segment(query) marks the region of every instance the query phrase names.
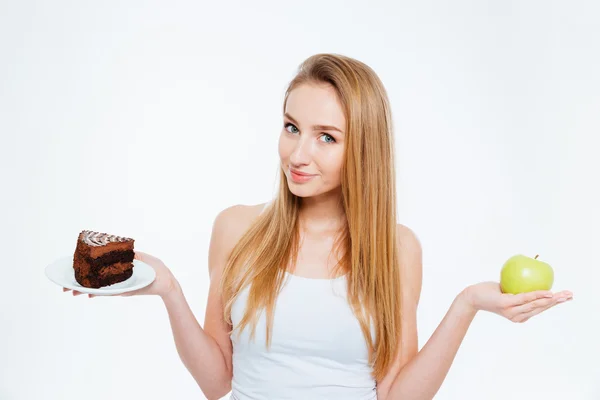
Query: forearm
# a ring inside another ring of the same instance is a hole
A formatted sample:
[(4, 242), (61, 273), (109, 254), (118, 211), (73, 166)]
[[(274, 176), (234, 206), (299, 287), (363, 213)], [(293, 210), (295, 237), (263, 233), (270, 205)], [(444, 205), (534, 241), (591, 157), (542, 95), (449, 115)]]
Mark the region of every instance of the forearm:
[(415, 357), (401, 369), (390, 389), (387, 399), (392, 400), (429, 400), (433, 398), (441, 386), (452, 364), (458, 350), (475, 315), (476, 311), (468, 304), (464, 290), (457, 296), (443, 319), (431, 337)]
[(223, 354), (216, 341), (202, 329), (191, 310), (178, 283), (169, 295), (162, 297), (168, 313), (176, 347), (181, 360), (198, 384), (205, 395), (208, 399), (219, 399), (230, 391), (231, 383), (231, 375), (227, 367)]

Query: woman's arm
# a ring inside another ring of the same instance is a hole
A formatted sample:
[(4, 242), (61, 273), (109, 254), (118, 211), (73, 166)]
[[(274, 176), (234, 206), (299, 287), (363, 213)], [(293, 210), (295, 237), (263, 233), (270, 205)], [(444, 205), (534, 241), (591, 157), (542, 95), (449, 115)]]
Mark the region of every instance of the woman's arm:
[[(205, 323), (205, 330), (201, 328), (190, 308), (177, 281), (171, 272), (161, 260), (149, 254), (135, 250), (135, 258), (153, 267), (156, 273), (156, 278), (150, 285), (137, 290), (120, 294), (117, 296), (158, 295), (164, 301), (168, 314), (177, 350), (181, 360), (192, 375), (208, 399), (219, 399), (230, 391), (231, 383), (231, 353), (227, 351), (231, 345), (225, 329), (220, 329), (218, 324), (212, 323), (216, 319), (211, 316), (221, 314), (216, 293), (218, 289), (218, 280), (213, 278), (220, 268), (214, 268), (211, 273), (211, 283)], [(211, 246), (214, 254), (219, 252), (214, 250), (219, 248), (218, 240), (213, 240)], [(73, 295), (81, 295), (81, 292), (73, 291)], [(98, 296), (94, 294), (88, 294), (89, 298)]]
[(183, 362), (198, 384), (206, 397), (210, 399), (219, 399), (227, 394), (231, 390), (232, 372), (232, 346), (229, 333), (232, 328), (223, 320), (223, 305), (221, 300), (220, 283), (227, 260), (233, 248), (253, 220), (260, 207), (248, 207), (237, 205), (226, 208), (218, 214), (213, 224), (209, 248), (208, 261), (210, 284), (204, 322), (204, 329), (200, 328), (179, 290), (173, 297), (165, 299), (165, 305), (171, 310), (169, 314), (178, 351)]
[(395, 399), (409, 400), (432, 399), (439, 389), (445, 378), (469, 327), (476, 314), (475, 310), (469, 306), (463, 291), (455, 299), (444, 318), (431, 337), (417, 355), (402, 367), (395, 379), (386, 398), (390, 400)]
[(399, 247), (401, 251), (401, 262), (403, 281), (402, 296), (404, 303), (402, 344), (392, 367), (384, 379), (378, 383), (378, 398), (386, 400), (429, 400), (433, 398), (441, 386), (450, 368), (470, 325), (478, 311), (486, 311), (495, 313), (512, 321), (521, 323), (538, 314), (556, 305), (572, 298), (572, 292), (562, 291), (554, 294), (549, 291), (537, 291), (515, 295), (502, 293), (498, 282), (484, 282), (469, 286), (457, 295), (445, 316), (431, 337), (420, 351), (416, 350), (417, 337), (416, 322), (416, 313), (421, 287), (422, 263), (422, 251), (419, 241), (411, 230), (405, 227), (399, 226)]
[(568, 291), (553, 293), (549, 291), (536, 291), (515, 295), (502, 293), (498, 282), (484, 282), (468, 287), (456, 297), (446, 315), (429, 340), (416, 356), (403, 366), (394, 381), (386, 399), (411, 400), (428, 400), (432, 399), (441, 386), (447, 374), (470, 325), (478, 311), (486, 311), (495, 313), (515, 322), (521, 323), (538, 314), (556, 305), (572, 298), (572, 293)]
[(230, 391), (231, 383), (231, 373), (222, 350), (214, 338), (203, 330), (196, 319), (187, 302), (180, 287), (177, 284), (175, 289), (163, 298), (168, 314), (176, 347), (180, 358), (199, 386), (207, 399), (219, 399)]
[(137, 252), (136, 257), (153, 266), (157, 273), (157, 278), (153, 285), (162, 288), (150, 290), (148, 294), (159, 294), (163, 300), (167, 310), (177, 350), (181, 360), (208, 399), (220, 399), (231, 390), (232, 368), (232, 349), (229, 333), (230, 328), (223, 319), (223, 307), (219, 290), (222, 273), (228, 256), (236, 242), (243, 233), (249, 219), (246, 210), (239, 206), (232, 206), (219, 213), (213, 224), (208, 257), (210, 284), (203, 329), (198, 323), (187, 302), (179, 284), (162, 261), (145, 253)]

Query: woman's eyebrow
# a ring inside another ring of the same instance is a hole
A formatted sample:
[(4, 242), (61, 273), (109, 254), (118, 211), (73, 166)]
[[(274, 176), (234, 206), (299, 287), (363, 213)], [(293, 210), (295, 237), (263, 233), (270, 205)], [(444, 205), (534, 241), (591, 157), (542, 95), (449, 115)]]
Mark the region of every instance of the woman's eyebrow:
[[(337, 131), (341, 133), (343, 133), (343, 131), (338, 128), (334, 126), (326, 125), (313, 125), (312, 128), (314, 130), (324, 130)], [(290, 115), (287, 112), (283, 115), (288, 118), (290, 120), (297, 125), (299, 125), (297, 121)]]

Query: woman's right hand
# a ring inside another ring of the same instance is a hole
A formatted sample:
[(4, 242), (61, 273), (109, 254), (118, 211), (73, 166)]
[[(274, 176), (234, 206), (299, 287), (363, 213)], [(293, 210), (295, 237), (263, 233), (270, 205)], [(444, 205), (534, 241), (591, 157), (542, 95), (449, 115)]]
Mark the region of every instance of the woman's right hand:
[[(156, 276), (155, 280), (149, 285), (143, 288), (133, 291), (123, 293), (116, 296), (150, 295), (157, 295), (163, 298), (179, 289), (179, 284), (170, 270), (161, 260), (149, 254), (134, 250), (134, 258), (143, 262), (151, 266), (155, 270)], [(85, 294), (76, 290), (73, 290), (73, 295), (75, 296)], [(88, 294), (89, 299), (90, 298), (103, 295)], [(69, 291), (72, 289), (63, 288), (63, 292)]]

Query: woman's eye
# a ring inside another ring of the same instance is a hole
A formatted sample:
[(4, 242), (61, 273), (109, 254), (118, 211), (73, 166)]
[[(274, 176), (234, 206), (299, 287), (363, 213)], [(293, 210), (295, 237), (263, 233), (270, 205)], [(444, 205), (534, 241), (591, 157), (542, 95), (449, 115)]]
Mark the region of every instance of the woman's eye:
[[(290, 123), (286, 123), (285, 125), (284, 123), (284, 128), (290, 133), (294, 134), (299, 132), (295, 125), (294, 125)], [(324, 133), (323, 133), (321, 137), (325, 137), (331, 139), (324, 142), (328, 143), (336, 143), (336, 140), (331, 135)], [(294, 129), (294, 130), (287, 129), (290, 128), (290, 127)]]
[(331, 139), (331, 141), (327, 141), (327, 143), (334, 143), (337, 141), (330, 135), (325, 133), (324, 132), (323, 137), (327, 137)]
[(294, 125), (290, 123), (286, 123), (284, 126), (285, 129), (289, 131), (287, 132), (294, 133), (298, 133), (296, 132), (292, 132), (294, 131), (290, 132), (288, 129), (288, 127), (292, 127), (297, 131), (297, 129)]

